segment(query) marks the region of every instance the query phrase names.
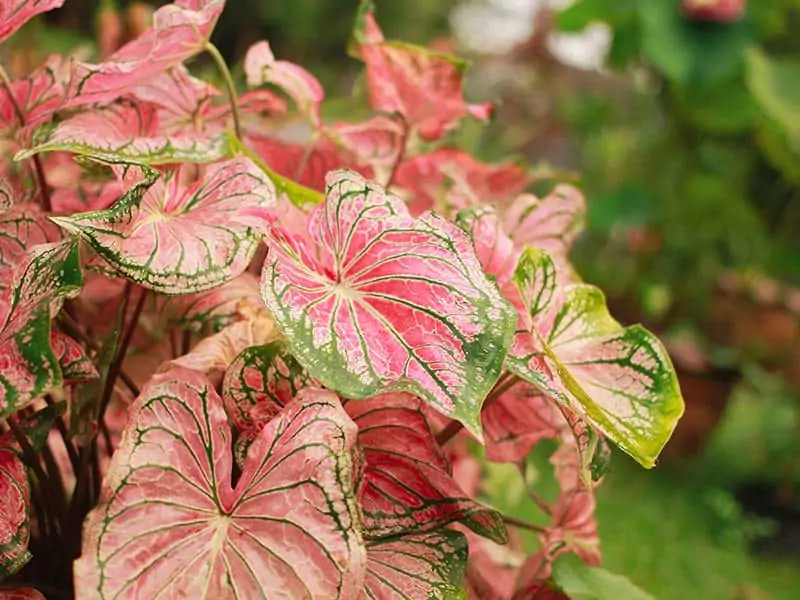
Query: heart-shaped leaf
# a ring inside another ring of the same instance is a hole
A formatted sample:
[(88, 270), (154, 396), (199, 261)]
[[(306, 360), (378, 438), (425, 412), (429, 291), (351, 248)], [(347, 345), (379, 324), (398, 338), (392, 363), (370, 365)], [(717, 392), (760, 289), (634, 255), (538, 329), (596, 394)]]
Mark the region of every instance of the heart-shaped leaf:
[(105, 479), (99, 506), (90, 513), (84, 527), (83, 555), (75, 564), (77, 598), (157, 597), (190, 597), (224, 599), (266, 597), (353, 598), (364, 583), (366, 557), (354, 505), (351, 453), (356, 441), (356, 428), (331, 392), (306, 389), (263, 429), (251, 447), (237, 484), (232, 488), (231, 433), (220, 397), (201, 374), (179, 368), (148, 383), (131, 410), (131, 417)]
[(56, 305), (62, 298), (78, 293), (82, 284), (77, 239), (70, 239), (60, 243), (38, 245), (21, 257), (15, 267), (5, 274), (13, 284), (0, 292), (0, 417), (4, 417), (18, 410), (40, 395), (62, 383), (62, 377), (58, 361), (50, 345), (51, 304)]
[(413, 534), (367, 542), (367, 572), (365, 588), (361, 597), (375, 600), (414, 599), (420, 598), (452, 600), (463, 597), (462, 584), (466, 567), (468, 550), (466, 537), (459, 532), (443, 529), (427, 533)]
[(676, 375), (666, 350), (655, 336), (640, 326), (622, 327), (609, 314), (602, 291), (590, 285), (577, 284), (556, 290), (554, 278), (545, 276), (553, 263), (544, 252), (527, 247), (520, 259), (515, 278), (530, 315), (530, 331), (519, 331), (507, 360), (508, 368), (521, 377), (532, 382), (597, 428), (612, 441), (646, 467), (654, 466), (656, 458), (672, 433), (684, 409)]
[(28, 21), (37, 15), (42, 13), (63, 6), (64, 0), (4, 0), (0, 5), (0, 43), (10, 36)]
[(29, 515), (30, 489), (26, 469), (19, 457), (12, 438), (7, 434), (0, 438), (0, 496), (4, 500), (0, 505), (0, 579), (4, 580), (19, 570), (31, 557), (28, 547), (30, 534)]
[(372, 2), (362, 2), (354, 36), (357, 47), (356, 54), (366, 63), (366, 77), (371, 107), (377, 111), (402, 114), (408, 124), (418, 130), (425, 140), (436, 140), (468, 115), (486, 121), (492, 114), (491, 104), (469, 105), (464, 101), (462, 90), (463, 79), (467, 63), (456, 58), (421, 47), (399, 42), (385, 41), (373, 15)]
[(203, 50), (224, 7), (224, 0), (179, 0), (157, 10), (153, 16), (153, 27), (121, 48), (105, 62), (98, 65), (79, 62), (73, 64), (68, 93), (67, 106), (110, 101), (120, 97), (138, 84), (185, 61)]
[(171, 171), (163, 178), (154, 181), (154, 171), (148, 170), (145, 180), (135, 185), (109, 209), (53, 219), (58, 225), (83, 236), (100, 256), (123, 275), (146, 288), (166, 294), (184, 294), (200, 292), (223, 284), (245, 270), (259, 242), (258, 236), (237, 219), (238, 212), (246, 206), (271, 207), (275, 202), (275, 189), (269, 179), (246, 157), (239, 156), (210, 166), (200, 181), (185, 187), (179, 173)]
[(363, 401), (349, 401), (345, 409), (359, 427), (358, 441), (366, 462), (359, 498), (362, 511), (365, 539), (375, 539), (437, 529), (451, 522), (460, 521), (477, 533), (500, 543), (507, 541), (507, 532), (500, 514), (470, 499), (452, 478), (449, 465), (430, 430), (419, 400), (406, 394), (386, 394)]
[(319, 245), (311, 249), (304, 240), (274, 225), (269, 228), (270, 251), (262, 275), (262, 294), (298, 362), (310, 369), (322, 384), (350, 398), (364, 398), (390, 390), (407, 391), (420, 395), (443, 414), (462, 421), (469, 430), (480, 437), (480, 408), (485, 397), (498, 378), (517, 316), (482, 270), (470, 240), (458, 227), (431, 213), (414, 220), (400, 199), (352, 172), (343, 171), (330, 173), (327, 201), (309, 216), (309, 237)]

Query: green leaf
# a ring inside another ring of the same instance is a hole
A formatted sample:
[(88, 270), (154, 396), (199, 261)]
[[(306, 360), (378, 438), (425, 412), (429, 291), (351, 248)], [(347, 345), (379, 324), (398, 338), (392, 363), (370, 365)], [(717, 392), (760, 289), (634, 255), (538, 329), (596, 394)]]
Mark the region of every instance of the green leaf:
[(553, 566), (553, 580), (571, 600), (655, 600), (653, 596), (643, 591), (623, 576), (611, 573), (601, 568), (587, 566), (576, 554), (568, 553), (561, 556), (556, 560)]
[(760, 104), (764, 112), (781, 124), (793, 138), (800, 139), (800, 61), (777, 60), (770, 57), (758, 48), (751, 48), (747, 53), (747, 68), (746, 77), (749, 90)]

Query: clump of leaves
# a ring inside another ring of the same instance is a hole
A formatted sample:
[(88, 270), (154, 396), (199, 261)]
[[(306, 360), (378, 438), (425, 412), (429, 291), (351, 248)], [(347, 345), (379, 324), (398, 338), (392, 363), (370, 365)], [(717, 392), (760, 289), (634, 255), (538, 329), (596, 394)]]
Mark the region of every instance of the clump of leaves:
[[(223, 0), (179, 0), (156, 11), (152, 27), (97, 65), (53, 58), (22, 81), (4, 79), (0, 97), (0, 202), (0, 393), (3, 505), (0, 574), (19, 597), (42, 597), (29, 585), (81, 598), (233, 597), (351, 598), (564, 597), (554, 559), (575, 552), (587, 566), (600, 563), (592, 492), (603, 475), (610, 440), (646, 467), (653, 466), (684, 408), (669, 359), (656, 337), (640, 327), (623, 328), (608, 314), (601, 291), (579, 282), (567, 259), (570, 246), (581, 227), (584, 202), (577, 189), (562, 184), (543, 200), (524, 193), (533, 178), (520, 164), (485, 165), (445, 143), (464, 118), (486, 119), (491, 107), (467, 104), (462, 95), (463, 62), (427, 49), (384, 39), (368, 1), (360, 9), (350, 50), (366, 63), (368, 100), (375, 114), (364, 122), (328, 123), (321, 118), (322, 87), (305, 68), (275, 58), (266, 41), (255, 44), (245, 60), (246, 81), (255, 89), (241, 95), (209, 37), (224, 6)], [(485, 444), (489, 459), (522, 465), (533, 446), (545, 438), (560, 444), (552, 459), (561, 494), (546, 510), (553, 520), (546, 528), (518, 522), (478, 502), (481, 466), (463, 450), (467, 437)], [(485, 544), (516, 546), (510, 526), (537, 531), (542, 550), (510, 567)], [(0, 42), (29, 18), (61, 2), (3, 2)], [(201, 52), (211, 53), (226, 83), (226, 94), (193, 77), (184, 64)], [(305, 144), (281, 138), (278, 125), (292, 109), (313, 131)]]

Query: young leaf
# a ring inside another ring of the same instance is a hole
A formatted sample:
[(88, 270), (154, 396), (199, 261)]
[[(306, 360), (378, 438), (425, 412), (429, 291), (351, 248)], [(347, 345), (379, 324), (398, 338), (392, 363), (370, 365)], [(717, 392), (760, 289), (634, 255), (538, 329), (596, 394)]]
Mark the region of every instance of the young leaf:
[(158, 130), (157, 112), (153, 106), (141, 103), (135, 104), (124, 102), (103, 109), (81, 112), (54, 125), (46, 125), (36, 131), (32, 148), (17, 153), (15, 160), (21, 160), (42, 152), (64, 151), (117, 161), (142, 162), (151, 165), (185, 162), (204, 163), (217, 161), (227, 153), (226, 137), (221, 133), (213, 136), (203, 136), (192, 133), (181, 135), (166, 135)]
[(253, 87), (265, 84), (271, 84), (283, 89), (295, 103), (299, 112), (306, 116), (314, 127), (320, 127), (320, 105), (324, 97), (324, 91), (318, 80), (303, 68), (288, 61), (276, 60), (267, 41), (260, 41), (249, 48), (244, 59), (244, 68), (248, 85)]
[(57, 358), (54, 354), (50, 344), (51, 305), (56, 305), (64, 297), (76, 294), (82, 284), (77, 239), (71, 239), (60, 243), (40, 245), (27, 252), (7, 275), (13, 285), (0, 292), (0, 417), (4, 417), (22, 408), (38, 396), (60, 385), (62, 377)]
[(359, 494), (365, 538), (370, 540), (412, 533), (436, 530), (449, 523), (459, 521), (475, 532), (500, 543), (507, 541), (507, 532), (499, 513), (475, 502), (462, 491), (451, 476), (450, 467), (435, 440), (425, 418), (420, 401), (412, 396), (401, 394), (388, 394), (361, 401), (349, 401), (345, 409), (359, 427), (359, 445), (363, 452), (366, 464)]
[(566, 554), (556, 561), (553, 568), (553, 580), (572, 600), (655, 600), (652, 596), (641, 590), (623, 576), (611, 573), (600, 568), (587, 565), (578, 558), (572, 555)]
[(514, 276), (531, 319), (531, 332), (519, 331), (507, 360), (508, 368), (521, 377), (530, 381), (594, 426), (645, 467), (652, 467), (675, 427), (684, 407), (676, 376), (667, 352), (655, 336), (640, 326), (622, 327), (609, 314), (601, 291), (593, 286), (577, 284), (556, 291), (554, 280), (542, 277), (553, 264), (546, 254), (531, 248), (525, 248)]
[(467, 65), (464, 61), (417, 46), (399, 42), (385, 41), (373, 15), (372, 1), (363, 2), (354, 33), (358, 56), (366, 63), (366, 77), (371, 107), (377, 111), (402, 114), (407, 122), (426, 140), (436, 140), (453, 127), (463, 118), (469, 115), (485, 121), (491, 116), (492, 108), (490, 104), (468, 105), (464, 100), (462, 91), (463, 79)]
[(204, 376), (190, 370), (176, 369), (149, 382), (132, 408), (130, 420), (106, 477), (99, 505), (90, 513), (84, 526), (83, 553), (74, 566), (77, 598), (157, 597), (242, 598), (270, 597), (353, 598), (364, 583), (366, 556), (357, 521), (350, 454), (356, 442), (356, 429), (332, 393), (306, 389), (260, 432), (250, 449), (239, 482), (232, 488), (231, 434), (221, 400)]
[(39, 14), (62, 6), (65, 0), (4, 0), (0, 5), (0, 43), (9, 37), (27, 22)]
[(73, 64), (66, 106), (106, 102), (119, 98), (137, 85), (160, 73), (178, 65), (203, 50), (224, 7), (224, 0), (179, 0), (157, 10), (153, 16), (153, 27), (121, 48), (105, 62), (98, 65), (79, 62)]
[(61, 368), (63, 380), (72, 384), (84, 382), (99, 378), (99, 374), (92, 360), (87, 356), (83, 347), (76, 341), (64, 333), (57, 331), (51, 331), (50, 343), (54, 353), (58, 360)]
[(422, 598), (448, 600), (456, 600), (464, 597), (461, 586), (466, 568), (468, 550), (466, 537), (459, 532), (443, 529), (429, 533), (411, 534), (367, 542), (367, 573), (365, 587), (361, 597), (376, 600), (413, 599)]
[(100, 256), (123, 275), (146, 288), (166, 294), (184, 294), (201, 292), (223, 284), (244, 271), (260, 240), (251, 229), (237, 220), (237, 214), (242, 207), (255, 206), (270, 208), (275, 202), (275, 188), (266, 176), (247, 158), (241, 156), (210, 166), (202, 179), (188, 186), (182, 184), (180, 174), (172, 171), (154, 183), (154, 172), (150, 169), (144, 181), (135, 185), (109, 209), (53, 219), (59, 226), (83, 236)]
[(0, 438), (0, 497), (4, 500), (0, 505), (0, 579), (4, 580), (19, 570), (31, 557), (28, 547), (30, 534), (29, 515), (30, 489), (26, 469), (18, 455), (14, 442), (9, 433)]
[(365, 398), (386, 391), (407, 391), (420, 395), (440, 412), (462, 422), (480, 438), (479, 408), (499, 375), (515, 321), (515, 313), (482, 270), (469, 239), (459, 228), (431, 213), (416, 220), (411, 218), (401, 200), (352, 172), (340, 171), (329, 174), (327, 202), (311, 214), (308, 235), (319, 244), (315, 249), (293, 234), (274, 225), (269, 232), (270, 251), (262, 275), (262, 295), (294, 354), (323, 384), (349, 398)]

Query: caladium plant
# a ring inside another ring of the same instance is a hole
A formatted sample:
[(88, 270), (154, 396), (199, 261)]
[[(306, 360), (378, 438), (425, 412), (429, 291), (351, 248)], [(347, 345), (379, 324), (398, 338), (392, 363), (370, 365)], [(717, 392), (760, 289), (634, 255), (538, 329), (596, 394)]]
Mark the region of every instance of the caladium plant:
[[(469, 116), (485, 120), (492, 107), (468, 103), (461, 92), (466, 62), (382, 36), (371, 2), (361, 3), (350, 50), (366, 64), (366, 100), (375, 113), (360, 122), (326, 122), (323, 89), (311, 72), (274, 55), (267, 40), (256, 43), (244, 58), (244, 81), (236, 81), (210, 39), (224, 0), (179, 0), (155, 11), (152, 27), (99, 63), (63, 62), (57, 55), (27, 77), (14, 81), (0, 69), (0, 482), (5, 501), (0, 512), (2, 597), (41, 598), (35, 586), (82, 598), (461, 598), (563, 597), (551, 568), (559, 555), (572, 552), (591, 566), (601, 561), (593, 497), (614, 444), (650, 468), (684, 410), (673, 369), (659, 340), (641, 327), (623, 328), (610, 316), (600, 290), (582, 283), (569, 262), (570, 245), (581, 230), (585, 202), (577, 188), (559, 182), (543, 199), (531, 194), (532, 172), (519, 163), (485, 164), (449, 144), (445, 135)], [(507, 517), (479, 499), (481, 465), (466, 448), (483, 443), (486, 460), (521, 464), (546, 438), (558, 446), (551, 459), (561, 493), (546, 510), (552, 522), (544, 529)], [(62, 1), (1, 1), (0, 42), (41, 12), (57, 8)], [(225, 84), (224, 92), (190, 74), (191, 58), (209, 52)], [(294, 114), (311, 127), (309, 139), (288, 141), (279, 126)], [(522, 548), (515, 527), (539, 531), (537, 548)], [(502, 545), (519, 558), (512, 564), (496, 563)]]

